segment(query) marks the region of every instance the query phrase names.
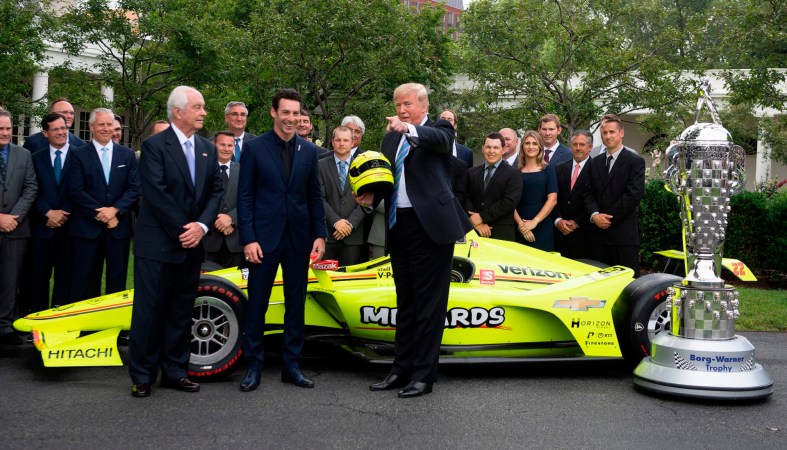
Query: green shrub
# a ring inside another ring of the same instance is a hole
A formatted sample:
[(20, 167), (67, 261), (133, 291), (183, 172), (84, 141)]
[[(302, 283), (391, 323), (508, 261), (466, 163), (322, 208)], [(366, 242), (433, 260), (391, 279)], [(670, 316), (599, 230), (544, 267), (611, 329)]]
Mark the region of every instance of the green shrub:
[(731, 198), (731, 206), (726, 233), (726, 239), (723, 253), (725, 257), (738, 259), (754, 270), (763, 268), (763, 257), (768, 248), (764, 238), (767, 233), (767, 196), (760, 192), (751, 192), (745, 191)]
[(652, 179), (646, 183), (644, 194), (638, 209), (640, 240), (640, 257), (643, 265), (652, 267), (656, 267), (656, 258), (653, 253), (660, 250), (675, 249), (682, 250), (682, 240), (681, 236), (682, 230), (679, 209), (678, 197), (665, 189), (663, 179)]
[(787, 189), (780, 189), (767, 200), (767, 224), (765, 236), (765, 251), (763, 257), (763, 264), (766, 268), (782, 272), (787, 272), (787, 231), (784, 229), (787, 224)]

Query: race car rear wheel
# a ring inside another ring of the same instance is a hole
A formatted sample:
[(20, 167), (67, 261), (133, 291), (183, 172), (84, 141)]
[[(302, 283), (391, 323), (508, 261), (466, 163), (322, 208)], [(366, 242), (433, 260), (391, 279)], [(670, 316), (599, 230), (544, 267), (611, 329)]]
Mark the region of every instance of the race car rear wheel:
[(199, 283), (197, 296), (195, 300), (192, 321), (192, 331), (191, 354), (189, 364), (189, 375), (197, 379), (218, 378), (229, 374), (240, 360), (242, 353), (242, 326), (245, 315), (246, 298), (235, 285), (221, 278), (208, 275), (203, 275)]
[(624, 300), (629, 308), (626, 320), (618, 328), (623, 356), (632, 364), (636, 366), (643, 357), (650, 355), (651, 343), (652, 339), (660, 333), (669, 331), (670, 325), (670, 312), (666, 309), (667, 291), (672, 285), (678, 283), (682, 278), (672, 275), (658, 273), (644, 276), (630, 283), (624, 291)]

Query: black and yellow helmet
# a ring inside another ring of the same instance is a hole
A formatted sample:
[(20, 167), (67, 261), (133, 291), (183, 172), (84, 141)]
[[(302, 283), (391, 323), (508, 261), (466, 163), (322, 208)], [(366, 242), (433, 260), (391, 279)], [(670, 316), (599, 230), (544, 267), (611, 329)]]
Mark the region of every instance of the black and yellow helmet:
[(377, 195), (385, 195), (392, 189), (394, 181), (391, 164), (388, 160), (382, 153), (374, 151), (366, 151), (357, 155), (350, 164), (349, 175), (349, 180), (351, 188), (356, 195), (360, 195), (369, 192), (373, 192)]

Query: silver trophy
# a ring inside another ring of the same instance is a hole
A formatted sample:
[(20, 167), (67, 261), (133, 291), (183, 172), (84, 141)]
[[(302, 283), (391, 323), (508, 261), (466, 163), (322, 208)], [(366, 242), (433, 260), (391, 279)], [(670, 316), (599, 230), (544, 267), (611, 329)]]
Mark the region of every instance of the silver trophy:
[[(700, 92), (694, 124), (687, 128), (667, 151), (669, 166), (665, 173), (667, 188), (679, 197), (683, 228), (685, 236), (686, 278), (671, 288), (667, 306), (671, 312), (670, 332), (657, 335), (652, 342), (651, 356), (643, 359), (634, 372), (634, 384), (643, 388), (668, 394), (700, 398), (747, 399), (764, 397), (773, 394), (773, 382), (762, 366), (755, 361), (755, 348), (745, 337), (735, 335), (735, 320), (739, 315), (739, 293), (721, 279), (722, 253), (729, 211), (730, 197), (742, 191), (745, 185), (745, 153), (741, 147), (733, 144), (730, 134), (722, 125), (716, 109), (709, 96), (709, 83), (705, 81)], [(708, 107), (714, 123), (698, 123), (699, 116), (704, 104)]]

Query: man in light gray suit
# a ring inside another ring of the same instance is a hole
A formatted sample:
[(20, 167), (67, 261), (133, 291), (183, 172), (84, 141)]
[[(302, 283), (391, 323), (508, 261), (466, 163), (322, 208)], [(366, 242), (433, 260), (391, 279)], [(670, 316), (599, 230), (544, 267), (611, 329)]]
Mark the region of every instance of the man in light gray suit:
[(349, 165), (352, 159), (351, 152), (353, 145), (353, 131), (344, 125), (334, 129), (332, 142), (334, 151), (332, 157), (323, 158), (318, 161), (320, 181), (328, 231), (324, 259), (337, 259), (340, 265), (345, 266), (356, 264), (360, 262), (363, 242), (363, 222), (365, 215), (361, 206), (355, 201), (349, 181)]
[(0, 107), (0, 186), (0, 239), (0, 259), (3, 267), (0, 271), (0, 344), (13, 345), (21, 345), (22, 341), (15, 333), (12, 327), (16, 305), (17, 285), (19, 278), (19, 270), (22, 266), (26, 243), (31, 234), (28, 219), (28, 212), (35, 201), (37, 190), (37, 181), (30, 152), (25, 149), (10, 142), (12, 135), (12, 126), (11, 113)]
[(238, 183), (240, 168), (240, 164), (232, 160), (235, 147), (233, 132), (221, 131), (214, 136), (213, 141), (217, 149), (218, 162), (224, 187), (224, 194), (219, 212), (214, 223), (215, 230), (211, 231), (205, 238), (205, 245), (207, 253), (207, 259), (226, 267), (235, 267), (241, 265), (243, 249), (239, 241), (239, 234), (236, 226), (237, 218), (236, 208)]

